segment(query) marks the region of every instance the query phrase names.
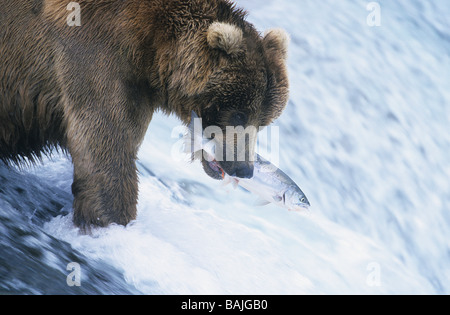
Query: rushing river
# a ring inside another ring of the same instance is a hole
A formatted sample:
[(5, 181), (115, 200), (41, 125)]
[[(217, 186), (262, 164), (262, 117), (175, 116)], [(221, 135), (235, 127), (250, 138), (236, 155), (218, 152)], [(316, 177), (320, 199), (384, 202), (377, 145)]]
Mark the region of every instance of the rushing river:
[(71, 192), (72, 168), (69, 157), (57, 152), (42, 164), (15, 169), (0, 164), (0, 293), (57, 294), (100, 294), (123, 293), (166, 294), (235, 294), (370, 293), (397, 294), (401, 293), (450, 294), (450, 5), (448, 1), (389, 0), (376, 2), (347, 0), (333, 1), (293, 0), (242, 0), (237, 3), (249, 11), (248, 19), (260, 30), (281, 26), (291, 34), (289, 61), (291, 96), (286, 112), (273, 124), (279, 129), (279, 166), (298, 183), (313, 205), (308, 213), (292, 213), (272, 205), (261, 207), (253, 206), (254, 196), (242, 190), (223, 186), (206, 176), (198, 163), (190, 164), (175, 157), (178, 119), (158, 114), (154, 116), (139, 155), (140, 189), (137, 219), (127, 227), (113, 226), (92, 231), (92, 235), (81, 235), (72, 223)]

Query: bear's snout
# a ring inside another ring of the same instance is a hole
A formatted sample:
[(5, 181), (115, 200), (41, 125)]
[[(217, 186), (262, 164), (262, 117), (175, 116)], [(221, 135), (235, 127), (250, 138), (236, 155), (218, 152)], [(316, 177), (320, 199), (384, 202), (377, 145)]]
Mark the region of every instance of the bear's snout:
[(246, 178), (248, 179), (253, 177), (254, 169), (254, 165), (253, 161), (231, 161), (229, 162), (225, 161), (219, 163), (224, 172), (231, 176), (241, 178)]
[(253, 162), (249, 163), (239, 163), (238, 166), (235, 171), (235, 176), (241, 178), (246, 178), (248, 179), (253, 177), (254, 168), (253, 163)]

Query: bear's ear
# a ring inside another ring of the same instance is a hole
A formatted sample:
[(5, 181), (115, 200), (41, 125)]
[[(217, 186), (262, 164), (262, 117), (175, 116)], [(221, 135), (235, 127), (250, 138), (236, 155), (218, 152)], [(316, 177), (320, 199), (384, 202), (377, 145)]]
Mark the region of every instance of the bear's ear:
[(265, 49), (267, 53), (271, 55), (275, 54), (280, 56), (284, 60), (286, 60), (288, 55), (288, 49), (290, 38), (288, 34), (285, 30), (277, 28), (278, 29), (273, 29), (266, 31), (264, 36), (263, 43)]
[(243, 31), (236, 26), (227, 23), (219, 22), (213, 22), (209, 27), (207, 34), (207, 39), (208, 43), (211, 48), (223, 50), (225, 52), (229, 55), (235, 55), (241, 51), (242, 51), (243, 41)]

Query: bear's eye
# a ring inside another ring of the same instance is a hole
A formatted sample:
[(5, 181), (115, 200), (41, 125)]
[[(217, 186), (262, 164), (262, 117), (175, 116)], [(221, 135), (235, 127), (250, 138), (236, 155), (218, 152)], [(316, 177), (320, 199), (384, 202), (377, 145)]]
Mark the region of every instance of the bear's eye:
[(244, 126), (247, 122), (248, 119), (246, 114), (245, 114), (241, 112), (235, 112), (231, 117), (231, 122), (230, 120), (231, 125), (236, 126)]

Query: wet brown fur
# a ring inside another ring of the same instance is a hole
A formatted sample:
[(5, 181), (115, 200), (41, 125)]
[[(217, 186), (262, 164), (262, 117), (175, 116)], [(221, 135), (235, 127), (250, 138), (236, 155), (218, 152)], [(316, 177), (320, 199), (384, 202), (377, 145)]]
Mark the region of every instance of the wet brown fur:
[[(285, 40), (276, 30), (263, 37), (245, 19), (245, 13), (226, 0), (78, 0), (81, 7), (81, 27), (66, 24), (68, 0), (0, 0), (0, 159), (6, 162), (20, 163), (25, 160), (34, 161), (54, 147), (61, 147), (70, 153), (74, 166), (74, 223), (83, 227), (92, 225), (105, 226), (113, 222), (124, 225), (135, 218), (138, 189), (138, 181), (135, 163), (137, 152), (155, 110), (159, 109), (167, 113), (175, 113), (184, 123), (188, 123), (192, 109), (204, 118), (204, 125), (214, 124), (222, 127), (233, 123), (233, 112), (244, 112), (246, 117), (245, 125), (265, 126), (280, 115), (287, 102), (288, 83), (285, 65), (286, 53)], [(208, 42), (208, 27), (218, 21), (233, 25), (242, 30), (243, 40), (242, 47), (234, 47), (232, 53)]]

